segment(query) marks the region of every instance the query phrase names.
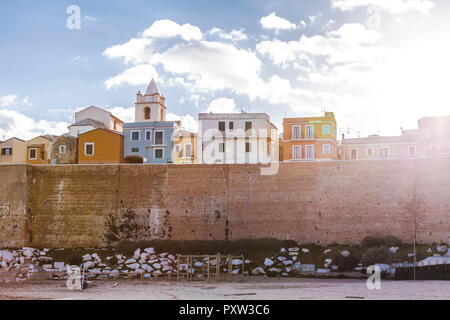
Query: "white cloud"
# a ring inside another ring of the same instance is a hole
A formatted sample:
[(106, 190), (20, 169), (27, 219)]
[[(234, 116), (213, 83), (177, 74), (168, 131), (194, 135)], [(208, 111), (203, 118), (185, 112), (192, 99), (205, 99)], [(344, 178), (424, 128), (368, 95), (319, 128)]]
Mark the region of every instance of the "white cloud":
[(407, 12), (414, 11), (423, 14), (428, 15), (430, 10), (434, 7), (433, 1), (429, 0), (331, 0), (332, 7), (337, 8), (343, 11), (350, 11), (356, 9), (354, 8), (373, 6), (381, 9), (387, 11), (392, 14), (402, 14)]
[(33, 104), (28, 96), (26, 96), (26, 97), (22, 99), (22, 104), (26, 105), (27, 106), (31, 106), (35, 105)]
[(11, 105), (17, 101), (18, 96), (15, 94), (8, 94), (10, 95), (1, 96), (0, 99), (0, 106), (2, 107), (6, 107)]
[(295, 24), (286, 19), (280, 17), (276, 15), (276, 12), (272, 12), (267, 16), (263, 17), (260, 19), (260, 23), (264, 29), (273, 29), (277, 31), (282, 30), (294, 30), (298, 27)]
[(157, 73), (155, 68), (150, 64), (142, 64), (130, 68), (117, 75), (113, 77), (108, 78), (105, 82), (106, 87), (108, 90), (114, 87), (122, 85), (127, 84), (135, 86), (147, 84), (152, 77), (156, 81), (161, 82), (161, 80)]
[(68, 123), (64, 122), (52, 122), (45, 120), (36, 121), (16, 111), (5, 109), (0, 109), (0, 139), (8, 139), (12, 137), (17, 137), (26, 140), (28, 140), (42, 134), (50, 134), (59, 135), (68, 131), (67, 129)]
[(167, 121), (174, 121), (181, 120), (182, 122), (182, 128), (191, 132), (197, 132), (198, 130), (198, 124), (197, 122), (192, 115), (187, 115), (181, 116), (171, 113), (167, 113), (166, 118)]
[(239, 111), (236, 107), (234, 99), (228, 98), (218, 98), (211, 101), (211, 102), (207, 109), (202, 112), (210, 113), (208, 112), (217, 113), (238, 113)]
[(227, 40), (236, 41), (240, 41), (248, 39), (247, 35), (245, 33), (245, 29), (242, 28), (238, 30), (233, 29), (232, 31), (228, 33), (220, 29), (220, 28), (215, 27), (206, 33), (210, 34), (208, 35), (217, 35), (221, 38)]
[(173, 21), (166, 19), (162, 20), (158, 20), (153, 23), (152, 26), (147, 29), (143, 32), (143, 37), (160, 38), (170, 38), (180, 36), (186, 41), (195, 40), (201, 40), (203, 36), (201, 30), (197, 27), (190, 24), (185, 24), (181, 25)]
[(247, 94), (252, 98), (257, 97), (262, 89), (263, 82), (259, 75), (261, 67), (261, 62), (253, 52), (249, 50), (239, 49), (230, 44), (216, 42), (201, 41), (177, 44), (161, 54), (155, 54), (154, 61), (162, 64), (165, 70), (176, 75), (184, 75), (195, 84), (195, 87), (201, 90), (206, 89), (211, 91), (228, 89), (237, 93)]
[(144, 38), (132, 38), (127, 42), (123, 44), (113, 46), (108, 48), (102, 54), (111, 59), (118, 58), (124, 58), (124, 63), (129, 64), (127, 63), (139, 64), (144, 62), (148, 62), (152, 54), (150, 46), (152, 42), (152, 39)]

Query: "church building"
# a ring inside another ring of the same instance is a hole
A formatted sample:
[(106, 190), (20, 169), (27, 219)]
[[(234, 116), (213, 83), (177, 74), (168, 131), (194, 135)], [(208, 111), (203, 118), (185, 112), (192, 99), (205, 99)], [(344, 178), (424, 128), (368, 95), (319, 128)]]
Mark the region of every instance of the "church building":
[(137, 99), (135, 103), (135, 122), (131, 123), (126, 123), (123, 125), (124, 143), (124, 161), (130, 163), (149, 163), (160, 164), (173, 162), (172, 156), (173, 142), (172, 136), (181, 126), (181, 121), (166, 121), (166, 109), (164, 96), (160, 94), (154, 80), (152, 79), (143, 96), (140, 91), (137, 94)]

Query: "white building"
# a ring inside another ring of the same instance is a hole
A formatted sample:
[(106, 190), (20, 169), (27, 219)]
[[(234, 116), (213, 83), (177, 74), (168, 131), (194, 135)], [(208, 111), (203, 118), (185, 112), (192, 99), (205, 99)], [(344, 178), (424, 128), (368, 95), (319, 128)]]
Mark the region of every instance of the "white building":
[(246, 113), (200, 113), (198, 121), (199, 125), (198, 134), (198, 163), (212, 164), (217, 163), (225, 163), (229, 164), (238, 163), (266, 163), (278, 161), (278, 130), (270, 121), (270, 117), (264, 113)]
[(99, 108), (95, 106), (91, 106), (75, 113), (75, 122), (68, 127), (69, 131), (69, 135), (76, 137), (80, 134), (99, 128), (104, 128), (118, 132), (123, 132), (123, 121), (119, 119), (113, 115), (109, 111)]

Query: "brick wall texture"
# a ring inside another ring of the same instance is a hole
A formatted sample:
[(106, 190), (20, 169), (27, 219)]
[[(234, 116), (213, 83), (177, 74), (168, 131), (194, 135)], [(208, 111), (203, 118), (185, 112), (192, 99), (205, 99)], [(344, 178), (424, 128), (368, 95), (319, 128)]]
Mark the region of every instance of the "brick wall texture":
[(104, 246), (121, 239), (229, 239), (270, 237), (295, 240), (305, 243), (358, 243), (366, 235), (382, 236), (391, 234), (412, 243), (415, 231), (419, 242), (448, 242), (450, 235), (450, 158), (412, 160), (303, 162), (299, 163), (280, 163), (279, 174), (268, 176), (260, 175), (260, 165), (66, 165), (56, 166), (0, 165), (0, 200), (0, 246), (73, 247)]

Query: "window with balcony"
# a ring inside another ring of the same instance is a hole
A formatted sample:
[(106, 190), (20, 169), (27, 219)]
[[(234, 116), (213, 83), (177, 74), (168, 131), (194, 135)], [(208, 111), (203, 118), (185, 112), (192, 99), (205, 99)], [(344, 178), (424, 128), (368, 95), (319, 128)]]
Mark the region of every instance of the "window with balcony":
[(293, 146), (292, 159), (295, 160), (300, 160), (301, 158), (301, 146)]
[(308, 139), (314, 139), (314, 127), (311, 125), (306, 125), (305, 130), (305, 138)]
[(295, 140), (300, 140), (301, 138), (301, 127), (299, 126), (293, 126), (292, 129), (292, 139)]

